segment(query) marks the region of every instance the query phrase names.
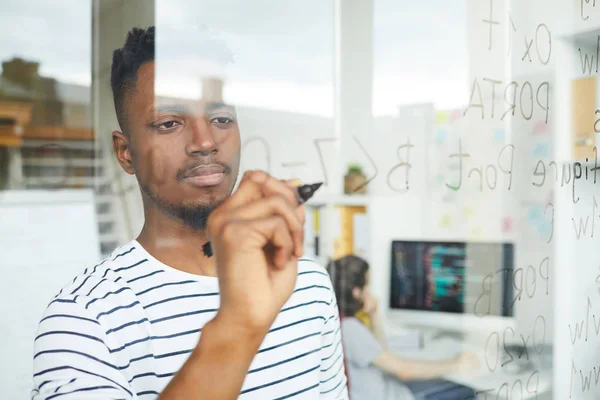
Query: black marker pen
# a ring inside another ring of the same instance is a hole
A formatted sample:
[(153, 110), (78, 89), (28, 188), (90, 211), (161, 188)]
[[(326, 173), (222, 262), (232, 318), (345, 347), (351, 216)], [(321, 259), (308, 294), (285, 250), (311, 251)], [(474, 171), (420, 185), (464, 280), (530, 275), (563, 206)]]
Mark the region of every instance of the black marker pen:
[[(298, 202), (298, 206), (302, 205), (311, 198), (318, 189), (322, 186), (322, 181), (317, 183), (309, 184), (298, 186), (295, 190)], [(206, 242), (202, 247), (203, 252), (206, 257), (211, 257), (213, 254), (212, 248), (210, 242)]]

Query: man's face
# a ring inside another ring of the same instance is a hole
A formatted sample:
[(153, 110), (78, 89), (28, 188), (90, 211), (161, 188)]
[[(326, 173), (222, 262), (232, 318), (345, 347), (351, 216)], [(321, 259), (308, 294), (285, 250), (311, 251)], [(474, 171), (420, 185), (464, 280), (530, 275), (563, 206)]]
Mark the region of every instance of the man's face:
[[(229, 197), (237, 179), (240, 154), (240, 135), (234, 108), (212, 99), (207, 99), (183, 105), (179, 102), (160, 101), (154, 97), (155, 75), (154, 62), (148, 62), (138, 69), (136, 87), (127, 94), (124, 103), (128, 137), (114, 134), (113, 139), (119, 161), (126, 171), (135, 174), (140, 185), (145, 203), (150, 201), (163, 212), (182, 221), (193, 229), (205, 229), (207, 214)], [(131, 158), (130, 166), (123, 162), (119, 150), (126, 142), (128, 150), (121, 150), (122, 154)], [(123, 145), (119, 145), (118, 137), (122, 137)]]

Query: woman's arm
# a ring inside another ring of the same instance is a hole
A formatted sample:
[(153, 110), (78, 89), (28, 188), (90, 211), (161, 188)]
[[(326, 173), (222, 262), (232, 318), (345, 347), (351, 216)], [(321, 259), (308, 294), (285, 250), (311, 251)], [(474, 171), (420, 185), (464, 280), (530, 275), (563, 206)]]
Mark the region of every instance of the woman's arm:
[(374, 336), (384, 349), (387, 349), (387, 344), (385, 332), (383, 323), (378, 311), (378, 300), (367, 291), (365, 296), (364, 301), (363, 311), (368, 314), (371, 322), (371, 326), (370, 329)]
[(383, 322), (378, 312), (375, 312), (370, 315), (371, 319), (371, 330), (379, 343), (382, 345), (383, 349), (387, 349), (387, 344), (385, 332)]
[[(454, 360), (440, 361), (427, 361), (403, 359), (386, 350), (386, 343), (383, 322), (377, 311), (378, 307), (377, 299), (367, 292), (364, 301), (363, 311), (370, 315), (371, 325), (370, 330), (359, 322), (346, 324), (346, 329), (352, 329), (347, 336), (348, 343), (363, 351), (368, 347), (381, 346), (378, 355), (374, 358), (370, 358), (367, 362), (389, 374), (403, 380), (422, 380), (438, 378), (453, 372), (465, 371), (479, 367), (479, 359), (472, 353), (460, 353)], [(373, 343), (373, 346), (367, 346), (367, 343)]]
[(388, 351), (385, 351), (373, 360), (372, 364), (387, 373), (405, 381), (412, 380), (422, 380), (438, 378), (453, 372), (460, 372), (472, 369), (477, 368), (479, 364), (478, 358), (472, 353), (460, 353), (456, 359), (445, 361), (434, 361), (408, 360), (400, 358)]

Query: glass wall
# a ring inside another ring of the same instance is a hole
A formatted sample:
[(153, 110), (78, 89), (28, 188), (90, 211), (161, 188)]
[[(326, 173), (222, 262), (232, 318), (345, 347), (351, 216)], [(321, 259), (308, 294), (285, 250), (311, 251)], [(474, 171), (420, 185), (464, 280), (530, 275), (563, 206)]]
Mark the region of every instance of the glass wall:
[[(244, 171), (263, 170), (277, 178), (324, 183), (305, 207), (304, 258), (325, 268), (337, 299), (342, 343), (323, 356), (323, 365), (343, 357), (351, 399), (436, 398), (593, 398), (600, 388), (598, 359), (599, 255), (596, 244), (597, 204), (598, 73), (600, 33), (600, 7), (593, 2), (489, 0), (482, 2), (436, 0), (422, 3), (392, 0), (222, 1), (162, 0), (4, 1), (0, 18), (0, 227), (2, 315), (6, 315), (0, 334), (0, 398), (30, 398), (34, 389), (32, 362), (39, 321), (50, 301), (80, 273), (84, 276), (146, 230), (161, 230), (150, 209), (189, 199), (162, 187), (167, 199), (154, 199), (156, 173), (184, 173), (177, 163), (190, 163), (206, 150), (185, 148), (182, 156), (148, 121), (144, 122), (150, 145), (130, 159), (148, 159), (146, 172), (129, 165), (118, 147), (127, 141), (128, 121), (116, 113), (110, 74), (115, 50), (122, 47), (132, 27), (156, 27), (152, 72), (151, 109), (183, 107), (192, 115), (204, 116), (212, 103), (215, 122), (221, 129), (235, 120), (240, 142), (232, 147), (232, 170), (234, 191)], [(131, 105), (140, 127), (148, 104)], [(178, 125), (176, 118), (162, 123)]]
[[(1, 398), (26, 398), (32, 390), (32, 344), (41, 314), (50, 300), (65, 282), (81, 270), (81, 263), (89, 264), (99, 257), (102, 240), (112, 230), (105, 203), (95, 202), (92, 193), (96, 185), (96, 177), (106, 174), (100, 155), (96, 150), (91, 91), (92, 10), (90, 1), (67, 0), (58, 2), (32, 1), (11, 1), (2, 3), (0, 21), (0, 58), (2, 69), (0, 76), (0, 222), (1, 261), (3, 276), (0, 285), (2, 300), (0, 311), (5, 318), (0, 331), (3, 359), (0, 364)], [(78, 248), (77, 236), (85, 238), (79, 254), (70, 247)]]

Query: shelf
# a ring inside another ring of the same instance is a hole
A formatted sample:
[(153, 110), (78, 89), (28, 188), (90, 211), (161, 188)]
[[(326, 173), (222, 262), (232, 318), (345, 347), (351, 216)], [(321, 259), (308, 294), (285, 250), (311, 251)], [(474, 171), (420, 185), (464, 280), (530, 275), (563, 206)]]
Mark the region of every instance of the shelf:
[(27, 166), (44, 167), (103, 167), (103, 159), (93, 157), (85, 158), (66, 158), (48, 157), (23, 157), (23, 165)]
[(81, 186), (85, 188), (92, 188), (99, 185), (111, 183), (112, 182), (108, 177), (99, 175), (77, 176), (65, 176), (56, 175), (52, 176), (28, 176), (22, 179), (26, 185), (39, 186), (47, 186), (52, 189), (58, 187)]
[(21, 137), (17, 136), (8, 136), (0, 135), (0, 147), (21, 147), (23, 143), (23, 139)]
[(363, 206), (368, 206), (370, 201), (369, 195), (360, 194), (350, 195), (344, 195), (328, 193), (317, 193), (314, 197), (307, 202), (307, 206), (318, 206), (323, 205), (327, 206), (332, 205)]

